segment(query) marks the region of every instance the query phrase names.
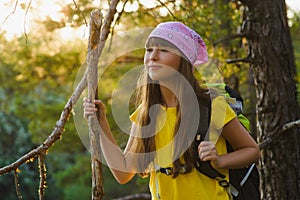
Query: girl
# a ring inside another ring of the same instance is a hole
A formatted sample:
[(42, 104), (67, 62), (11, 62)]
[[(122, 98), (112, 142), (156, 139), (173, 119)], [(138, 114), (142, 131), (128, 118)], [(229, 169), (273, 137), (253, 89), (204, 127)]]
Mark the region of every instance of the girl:
[[(226, 189), (220, 186), (217, 181), (204, 175), (195, 169), (194, 164), (199, 157), (201, 161), (208, 161), (212, 166), (225, 175), (228, 181), (228, 169), (245, 167), (259, 159), (259, 150), (258, 146), (237, 119), (234, 112), (222, 97), (211, 98), (207, 89), (200, 87), (193, 74), (194, 66), (208, 61), (207, 51), (204, 43), (200, 36), (194, 31), (180, 22), (166, 22), (158, 25), (150, 34), (146, 43), (143, 72), (138, 83), (138, 108), (130, 117), (132, 125), (128, 142), (123, 153), (118, 146), (110, 130), (106, 117), (104, 104), (99, 100), (91, 102), (86, 97), (83, 102), (85, 119), (96, 112), (96, 104), (100, 110), (100, 124), (101, 130), (100, 140), (102, 152), (114, 176), (119, 183), (124, 184), (131, 180), (136, 173), (143, 175), (150, 175), (149, 185), (153, 200), (159, 199), (166, 200), (176, 200), (187, 199), (191, 200), (202, 199), (231, 199), (230, 195)], [(201, 132), (203, 136), (208, 133), (204, 140), (196, 148), (194, 140), (197, 132)], [(236, 150), (227, 154), (226, 141)]]

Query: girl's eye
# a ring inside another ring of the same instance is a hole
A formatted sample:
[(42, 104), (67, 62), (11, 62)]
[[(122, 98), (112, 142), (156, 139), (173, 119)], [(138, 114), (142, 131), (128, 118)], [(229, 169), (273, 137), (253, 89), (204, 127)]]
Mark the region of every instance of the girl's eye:
[(146, 48), (146, 52), (152, 52), (153, 50), (153, 48)]
[(160, 49), (161, 52), (169, 52), (169, 50), (165, 49)]

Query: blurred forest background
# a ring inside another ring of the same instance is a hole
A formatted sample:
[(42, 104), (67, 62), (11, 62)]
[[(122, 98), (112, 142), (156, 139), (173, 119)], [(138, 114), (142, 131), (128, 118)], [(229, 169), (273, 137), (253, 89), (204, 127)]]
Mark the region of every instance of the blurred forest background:
[[(0, 29), (0, 167), (6, 166), (43, 142), (51, 132), (67, 100), (73, 92), (75, 79), (79, 70), (84, 63), (87, 53), (88, 21), (91, 11), (100, 8), (105, 14), (109, 4), (105, 1), (96, 2), (92, 0), (60, 1), (50, 1), (46, 4), (58, 7), (58, 17), (49, 16), (39, 17), (38, 5), (38, 1), (32, 0), (32, 5), (27, 1), (19, 1), (15, 10), (23, 10), (26, 14), (22, 22), (13, 24), (17, 27), (23, 27), (24, 31), (18, 35), (10, 36), (6, 30)], [(248, 64), (239, 63), (229, 64), (228, 59), (245, 57), (247, 43), (242, 39), (227, 40), (216, 44), (219, 40), (240, 32), (243, 15), (243, 7), (236, 1), (206, 1), (202, 0), (194, 1), (173, 0), (151, 1), (123, 0), (118, 8), (119, 16), (114, 22), (113, 34), (136, 28), (152, 27), (163, 21), (172, 20), (184, 21), (188, 25), (196, 30), (203, 38), (207, 45), (210, 59), (209, 67), (218, 69), (225, 82), (239, 90), (245, 100), (245, 113), (251, 120), (255, 131), (255, 92)], [(79, 138), (73, 119), (66, 124), (64, 135), (49, 151), (46, 157), (47, 175), (47, 182), (46, 199), (91, 199), (91, 180), (90, 155)], [(133, 67), (142, 64), (143, 50), (138, 50), (117, 58), (103, 74), (101, 83), (99, 85), (100, 97), (109, 107), (113, 88), (122, 75)], [(103, 166), (103, 175), (105, 195), (104, 199), (111, 199), (137, 193), (148, 193), (147, 179), (136, 177), (128, 184), (120, 185), (115, 181), (107, 167)], [(37, 160), (32, 160), (32, 162), (22, 166), (19, 173), (19, 178), (23, 199), (38, 199), (38, 191), (39, 178)], [(288, 15), (297, 69), (297, 84), (300, 80), (300, 12), (288, 6)], [(0, 175), (0, 199), (11, 200), (17, 199), (13, 174)], [(125, 143), (127, 138), (118, 128), (112, 117), (109, 117), (111, 127), (121, 146)], [(26, 30), (26, 17), (32, 15), (30, 21), (35, 24)], [(6, 6), (10, 6), (12, 12), (16, 1), (6, 1)], [(13, 15), (7, 14), (8, 20), (4, 21), (5, 15), (1, 22), (3, 27)], [(298, 95), (300, 89), (298, 84)]]

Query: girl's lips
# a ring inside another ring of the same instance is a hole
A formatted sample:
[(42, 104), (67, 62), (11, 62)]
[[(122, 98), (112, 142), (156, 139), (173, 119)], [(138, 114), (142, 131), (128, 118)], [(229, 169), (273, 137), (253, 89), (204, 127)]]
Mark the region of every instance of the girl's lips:
[(152, 65), (148, 66), (148, 69), (151, 70), (157, 70), (161, 68), (161, 66), (155, 65)]

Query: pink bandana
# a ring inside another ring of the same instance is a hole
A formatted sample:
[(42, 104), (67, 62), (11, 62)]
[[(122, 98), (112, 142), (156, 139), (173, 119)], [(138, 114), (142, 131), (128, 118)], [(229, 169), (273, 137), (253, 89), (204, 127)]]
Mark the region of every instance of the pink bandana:
[(168, 41), (177, 47), (186, 57), (193, 66), (194, 66), (205, 63), (208, 61), (208, 56), (205, 44), (200, 35), (196, 33), (196, 32), (180, 22), (163, 22), (165, 23), (160, 23), (150, 34), (148, 38), (150, 38), (155, 37), (164, 39)]

